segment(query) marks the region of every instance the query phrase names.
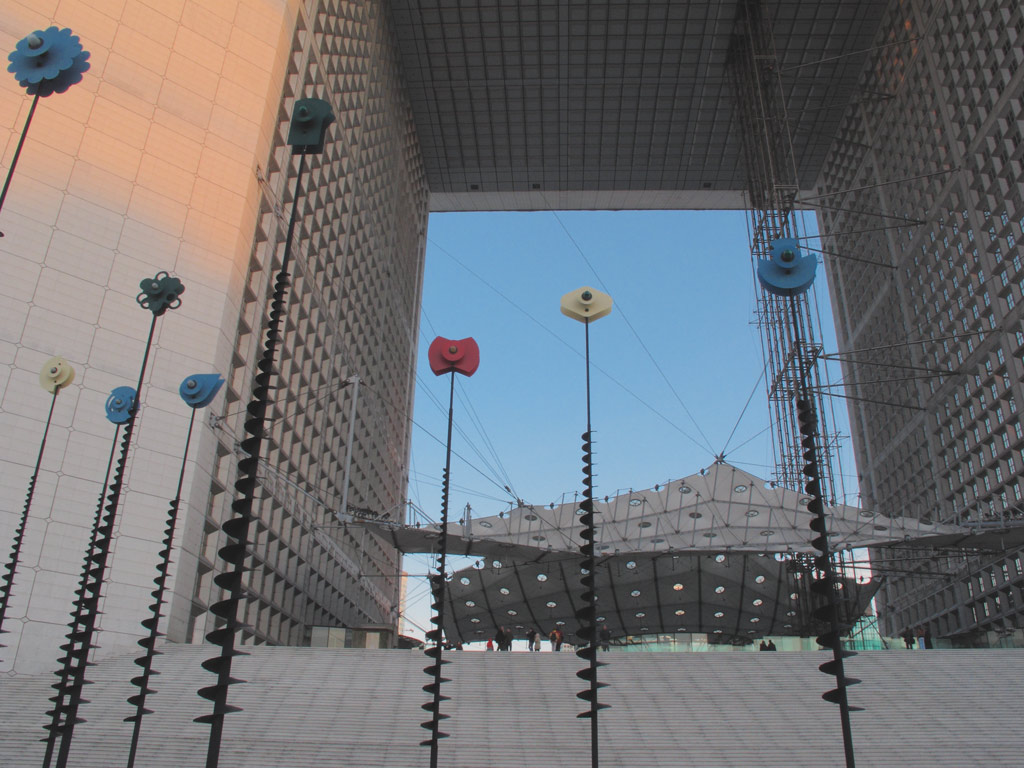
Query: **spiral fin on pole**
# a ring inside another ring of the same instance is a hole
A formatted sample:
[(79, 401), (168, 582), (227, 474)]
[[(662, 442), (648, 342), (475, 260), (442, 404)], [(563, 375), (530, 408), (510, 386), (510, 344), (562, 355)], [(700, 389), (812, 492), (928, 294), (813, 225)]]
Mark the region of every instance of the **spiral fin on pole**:
[(133, 408), (122, 435), (120, 452), (106, 496), (101, 502), (104, 513), (96, 529), (96, 536), (86, 556), (81, 583), (79, 587), (67, 638), (68, 642), (60, 647), (67, 653), (60, 660), (64, 666), (58, 674), (59, 681), (56, 685), (55, 708), (48, 713), (52, 719), (48, 728), (53, 738), (58, 733), (62, 736), (57, 762), (58, 768), (63, 768), (66, 764), (75, 725), (86, 721), (77, 715), (80, 704), (90, 703), (82, 697), (83, 688), (92, 682), (85, 677), (87, 668), (93, 665), (88, 660), (99, 612), (98, 608), (107, 561), (110, 553), (126, 462), (138, 411)]
[(157, 640), (164, 635), (158, 631), (159, 620), (163, 616), (162, 612), (174, 532), (180, 501), (177, 497), (170, 504), (162, 545), (162, 549), (158, 552), (157, 577), (153, 580), (156, 587), (150, 594), (154, 601), (149, 607), (151, 614), (141, 622), (142, 627), (148, 630), (149, 634), (138, 640), (138, 645), (146, 651), (143, 655), (135, 659), (134, 663), (142, 669), (141, 674), (131, 679), (131, 683), (139, 688), (139, 692), (129, 697), (126, 701), (137, 708), (136, 713), (123, 719), (126, 723), (140, 721), (143, 716), (153, 711), (145, 708), (146, 696), (157, 691), (148, 687), (150, 678), (160, 673), (152, 669), (154, 658), (162, 653), (156, 650)]
[(862, 711), (861, 707), (850, 706), (847, 701), (847, 688), (862, 681), (855, 678), (845, 676), (843, 659), (853, 657), (856, 653), (842, 648), (838, 611), (836, 582), (830, 548), (822, 498), (816, 446), (817, 424), (817, 415), (812, 401), (802, 397), (796, 400), (797, 417), (805, 462), (803, 472), (807, 480), (805, 490), (811, 499), (806, 506), (813, 516), (809, 526), (816, 535), (811, 543), (819, 553), (814, 559), (817, 572), (823, 575), (812, 582), (810, 591), (820, 598), (819, 604), (813, 611), (813, 616), (826, 624), (829, 628), (815, 639), (823, 647), (833, 649), (834, 659), (819, 666), (821, 672), (834, 676), (838, 686), (822, 695), (823, 700), (839, 705), (847, 711)]
[[(7, 607), (13, 584), (14, 576), (20, 556), (22, 544), (28, 520), (28, 515), (37, 481), (38, 471), (31, 476), (28, 487), (27, 494), (22, 516), (16, 529), (9, 561), (4, 566), (4, 572), (0, 578), (0, 589), (2, 589), (2, 597), (0, 597), (0, 635), (9, 633), (2, 628)], [(4, 644), (0, 641), (0, 648), (6, 648)]]
[(87, 557), (76, 593), (76, 599), (70, 624), (71, 630), (68, 636), (68, 642), (59, 647), (66, 654), (57, 660), (62, 666), (57, 673), (58, 681), (51, 686), (57, 693), (49, 699), (55, 706), (46, 713), (51, 721), (43, 727), (49, 734), (42, 741), (47, 742), (46, 757), (44, 761), (44, 768), (48, 768), (56, 738), (63, 730), (62, 722), (65, 708), (66, 686), (70, 670), (70, 659), (69, 654), (74, 642), (81, 641), (81, 634), (78, 630), (82, 617), (82, 595), (87, 581), (90, 577), (89, 559), (88, 555), (94, 549), (102, 519), (103, 509), (109, 477), (117, 442), (116, 433), (104, 483), (91, 528), (89, 542), (86, 549)]
[(288, 260), (305, 162), (304, 153), (300, 158), (296, 184), (296, 200), (293, 206), (282, 267), (277, 275), (268, 317), (268, 323), (263, 352), (257, 365), (251, 402), (247, 406), (248, 417), (243, 424), (247, 437), (239, 444), (246, 457), (239, 461), (235, 489), (238, 495), (231, 505), (232, 516), (222, 524), (221, 529), (229, 538), (228, 543), (219, 549), (218, 555), (228, 568), (213, 578), (213, 582), (225, 592), (225, 598), (212, 604), (209, 611), (217, 618), (219, 626), (206, 635), (206, 641), (220, 648), (219, 654), (202, 662), (201, 667), (217, 676), (216, 683), (197, 690), (197, 695), (213, 703), (213, 713), (194, 718), (194, 722), (211, 725), (206, 768), (218, 768), (224, 716), (242, 709), (226, 704), (230, 686), (246, 681), (231, 676), (233, 658), (247, 654), (235, 649), (236, 633), (243, 626), (238, 620), (238, 610), (243, 594), (243, 577), (250, 525), (254, 519), (252, 511), (257, 481), (257, 470), (263, 442), (276, 347), (281, 338), (280, 325), (285, 312), (285, 298), (290, 279)]
[(584, 591), (581, 597), (582, 607), (574, 613), (581, 626), (576, 633), (586, 644), (575, 652), (578, 657), (587, 661), (588, 665), (576, 673), (577, 677), (589, 683), (588, 687), (576, 694), (577, 698), (590, 703), (589, 709), (578, 714), (576, 718), (589, 719), (594, 718), (599, 710), (606, 709), (609, 705), (598, 703), (598, 690), (608, 685), (597, 681), (597, 668), (606, 665), (597, 661), (597, 648), (594, 539), (596, 527), (593, 505), (593, 447), (592, 434), (589, 430), (581, 435), (582, 443), (584, 486), (580, 507), (583, 511), (580, 521), (583, 528), (580, 535), (583, 540), (579, 550), (583, 556), (581, 582)]
[[(447, 515), (449, 503), (450, 479), (450, 466), (446, 463), (442, 476), (442, 531), (440, 539), (438, 572), (430, 576), (432, 598), (430, 623), (435, 626), (426, 633), (426, 639), (434, 645), (426, 649), (425, 654), (432, 659), (433, 663), (423, 668), (424, 673), (431, 677), (432, 681), (421, 688), (432, 696), (431, 700), (420, 706), (426, 711), (432, 713), (432, 718), (421, 723), (421, 727), (431, 732), (430, 738), (420, 742), (420, 746), (429, 746), (431, 750), (431, 765), (435, 767), (437, 760), (437, 746), (440, 739), (446, 738), (451, 735), (440, 730), (440, 722), (451, 717), (441, 712), (441, 704), (451, 698), (441, 694), (441, 685), (451, 680), (442, 676), (443, 666), (451, 662), (443, 659), (443, 628), (445, 577), (444, 573), (447, 550)], [(451, 413), (450, 411), (448, 446), (450, 452), (451, 432)]]
[[(16, 528), (9, 559), (4, 568), (5, 572), (0, 577), (0, 635), (8, 633), (3, 628), (6, 612), (13, 587), (14, 577), (19, 560), (30, 511), (46, 445), (47, 438), (55, 407), (57, 395), (62, 387), (70, 383), (74, 377), (74, 370), (61, 358), (52, 358), (43, 368), (40, 378), (42, 387), (53, 394), (34, 469), (29, 482), (20, 520)], [(0, 641), (0, 649), (7, 647)]]

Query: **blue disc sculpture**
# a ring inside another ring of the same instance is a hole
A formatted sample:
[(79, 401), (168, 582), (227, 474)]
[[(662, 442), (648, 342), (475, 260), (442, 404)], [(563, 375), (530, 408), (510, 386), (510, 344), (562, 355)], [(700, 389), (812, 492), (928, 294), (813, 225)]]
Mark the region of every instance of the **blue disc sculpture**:
[[(47, 768), (51, 763), (57, 737), (62, 734), (67, 701), (70, 691), (68, 685), (72, 672), (72, 652), (80, 636), (78, 632), (87, 608), (86, 590), (93, 573), (87, 567), (80, 578), (70, 625), (74, 638), (70, 634), (66, 643), (59, 647), (66, 654), (57, 661), (63, 666), (58, 674), (58, 682), (53, 685), (57, 693), (49, 699), (55, 705), (46, 713), (50, 721), (44, 728), (48, 731), (43, 766)], [(91, 528), (89, 541), (86, 548), (87, 556), (94, 550), (102, 520), (105, 499), (121, 427), (128, 419), (137, 393), (132, 387), (122, 386), (112, 390), (105, 403), (105, 413), (107, 420), (116, 425), (105, 475)]]
[(779, 238), (770, 243), (770, 259), (762, 259), (757, 262), (757, 274), (760, 284), (770, 293), (781, 296), (794, 296), (806, 292), (811, 286), (815, 278), (817, 262), (813, 255), (802, 255), (797, 238)]
[[(833, 651), (833, 660), (819, 666), (819, 670), (836, 678), (836, 688), (824, 693), (822, 699), (839, 705), (847, 768), (854, 768), (854, 757), (850, 712), (861, 708), (849, 706), (846, 688), (861, 681), (845, 676), (843, 660), (857, 654), (842, 648), (837, 591), (838, 583), (829, 543), (817, 449), (818, 419), (809, 383), (809, 370), (801, 363), (798, 394), (795, 405), (805, 464), (803, 473), (807, 481), (804, 489), (810, 498), (806, 508), (814, 515), (809, 528), (818, 535), (811, 542), (819, 552), (814, 561), (819, 576), (812, 582), (811, 591), (820, 597), (820, 605), (813, 610), (813, 615), (827, 624), (828, 630), (816, 638), (818, 644)], [(770, 259), (758, 260), (757, 275), (761, 286), (772, 295), (789, 298), (794, 347), (799, 350), (800, 336), (796, 299), (810, 288), (815, 278), (816, 258), (812, 255), (802, 255), (797, 238), (779, 238), (770, 243)]]
[(142, 669), (141, 674), (131, 679), (132, 684), (138, 687), (139, 692), (128, 698), (128, 703), (136, 707), (135, 714), (124, 719), (134, 724), (126, 768), (134, 768), (137, 754), (143, 716), (153, 711), (145, 708), (147, 696), (157, 691), (149, 688), (151, 677), (160, 673), (153, 671), (153, 663), (156, 656), (161, 654), (156, 649), (156, 644), (161, 634), (158, 629), (166, 590), (166, 585), (188, 454), (197, 410), (210, 404), (225, 383), (222, 375), (214, 374), (194, 374), (187, 377), (180, 384), (179, 393), (184, 401), (192, 410), (175, 495), (169, 507), (155, 581), (155, 589), (150, 593), (154, 600), (150, 607), (151, 614), (140, 623), (148, 633), (137, 642), (146, 652), (134, 661)]

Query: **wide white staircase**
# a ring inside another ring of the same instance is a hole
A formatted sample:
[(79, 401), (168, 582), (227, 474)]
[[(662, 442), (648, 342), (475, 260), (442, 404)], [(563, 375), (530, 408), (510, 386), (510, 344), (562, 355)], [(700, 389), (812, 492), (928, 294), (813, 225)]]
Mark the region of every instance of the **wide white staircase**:
[[(600, 714), (600, 765), (609, 768), (831, 767), (844, 765), (838, 708), (819, 699), (835, 680), (816, 669), (831, 656), (821, 653), (614, 653), (602, 654), (603, 701), (612, 707)], [(220, 763), (221, 768), (410, 768), (429, 765), (429, 749), (417, 745), (429, 733), (423, 729), (427, 658), (420, 651), (377, 651), (262, 647), (236, 660), (233, 673), (249, 682), (233, 687), (228, 702), (245, 710), (227, 717)], [(866, 652), (848, 661), (848, 673), (864, 681), (851, 689), (851, 702), (866, 709), (853, 715), (853, 736), (858, 768), (967, 768), (971, 766), (1024, 766), (1021, 714), (1024, 650)], [(584, 686), (574, 673), (584, 665), (574, 654), (450, 652), (444, 688), (447, 738), (441, 741), (438, 765), (453, 768), (590, 768), (589, 721), (575, 718), (584, 705), (574, 694)], [(214, 679), (199, 666), (215, 650), (207, 646), (167, 646), (155, 666), (159, 670), (142, 731), (138, 768), (203, 768), (210, 727), (193, 723), (192, 717), (209, 713), (211, 705), (195, 693)], [(92, 668), (81, 715), (88, 720), (76, 729), (68, 768), (111, 768), (125, 765), (131, 726), (121, 720), (134, 712), (124, 701), (137, 690), (128, 682), (137, 669), (127, 657), (104, 661)], [(0, 679), (0, 768), (39, 766), (52, 675)]]

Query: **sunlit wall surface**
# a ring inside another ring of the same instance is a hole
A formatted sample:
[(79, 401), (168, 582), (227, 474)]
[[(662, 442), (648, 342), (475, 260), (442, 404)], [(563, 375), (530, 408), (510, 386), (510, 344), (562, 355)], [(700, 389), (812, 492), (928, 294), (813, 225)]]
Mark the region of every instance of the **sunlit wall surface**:
[[(852, 424), (864, 506), (885, 514), (989, 525), (1022, 517), (1022, 482), (1024, 440), (1021, 423), (1024, 338), (1021, 309), (1024, 285), (1021, 242), (1023, 223), (1024, 12), (1018, 2), (945, 0), (933, 3), (892, 2), (861, 79), (860, 97), (847, 111), (819, 182), (822, 232), (829, 233), (824, 248), (840, 256), (828, 261), (840, 349), (848, 353), (845, 369)], [(1024, 574), (1020, 552), (997, 557), (966, 557), (952, 552), (931, 560), (906, 552), (884, 566), (890, 577), (876, 599), (886, 635), (929, 625), (935, 637), (982, 638), (1020, 625)]]
[[(193, 439), (175, 548), (167, 633), (175, 641), (199, 640), (212, 626), (206, 607), (217, 598), (219, 525), (228, 514), (244, 409), (294, 192), (294, 165), (284, 144), (293, 99), (313, 95), (329, 100), (338, 118), (323, 157), (312, 161), (295, 237), (295, 265), (258, 503), (244, 615), (246, 642), (308, 643), (311, 626), (394, 624), (398, 590), (396, 554), (331, 526), (340, 502), (350, 412), (356, 410), (349, 505), (400, 516), (408, 457), (408, 420), (426, 220), (426, 190), (394, 56), (391, 29), (380, 4), (329, 0), (165, 0), (110, 2), (7, 0), (0, 15), (0, 46), (6, 53), (29, 32), (55, 24), (79, 34), (92, 64), (82, 83), (39, 103), (0, 221), (3, 309), (0, 315), (1, 546), (5, 563), (44, 425), (50, 396), (38, 386), (39, 368), (52, 355), (67, 357), (79, 374), (73, 385), (59, 395), (8, 615), (0, 671), (29, 672), (53, 668), (67, 623), (113, 437), (102, 406), (112, 387), (135, 384), (151, 315), (134, 302), (140, 280), (166, 269), (186, 284), (181, 306), (159, 320), (99, 622), (101, 654), (124, 652), (141, 633), (168, 503), (174, 492), (189, 414), (176, 389), (187, 374), (218, 370), (229, 380)], [(0, 164), (6, 172), (31, 101), (7, 73), (0, 80)]]

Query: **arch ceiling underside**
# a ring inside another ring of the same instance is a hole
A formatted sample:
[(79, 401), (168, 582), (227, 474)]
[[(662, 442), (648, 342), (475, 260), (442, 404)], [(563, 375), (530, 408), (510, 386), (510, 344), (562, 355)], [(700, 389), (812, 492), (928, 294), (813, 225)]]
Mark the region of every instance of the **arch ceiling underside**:
[[(666, 208), (742, 208), (746, 178), (726, 63), (740, 3), (642, 0), (572, 3), (567, 0), (391, 0), (405, 79), (431, 194), (432, 211), (464, 210)], [(844, 106), (857, 94), (857, 76), (880, 20), (883, 0), (781, 0), (761, 4), (772, 23), (801, 186), (809, 189), (816, 179)]]

